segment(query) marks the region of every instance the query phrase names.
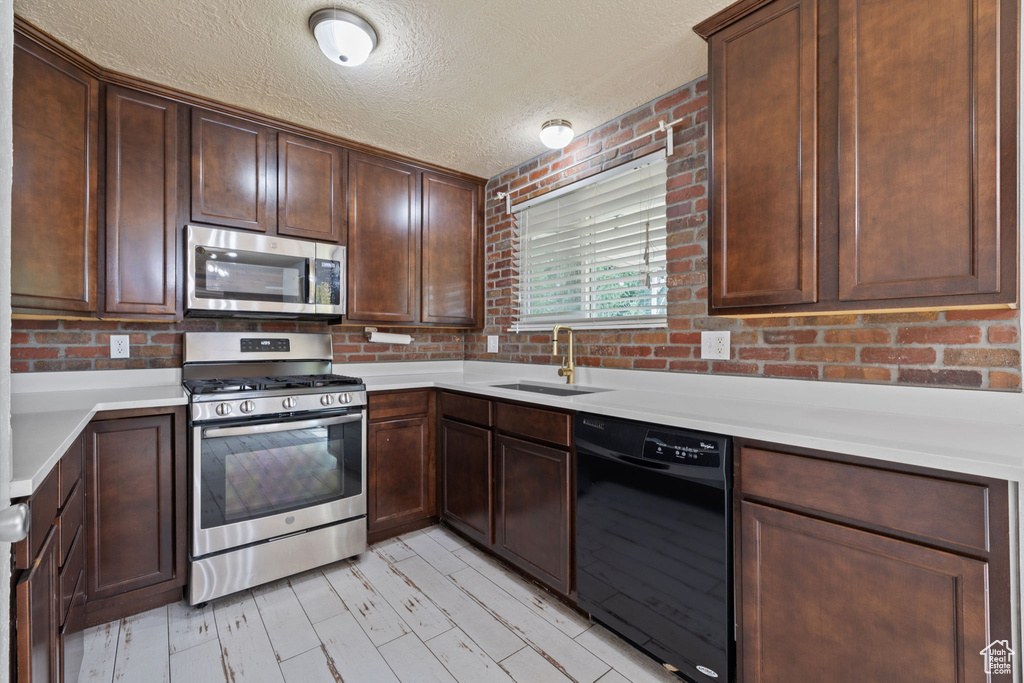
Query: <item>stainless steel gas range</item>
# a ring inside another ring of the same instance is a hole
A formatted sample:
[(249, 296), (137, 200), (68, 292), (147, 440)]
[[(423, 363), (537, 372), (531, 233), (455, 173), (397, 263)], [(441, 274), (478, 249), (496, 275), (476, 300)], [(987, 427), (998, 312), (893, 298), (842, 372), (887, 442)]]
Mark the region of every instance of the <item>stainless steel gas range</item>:
[(332, 374), (332, 347), (330, 334), (242, 333), (185, 333), (183, 381), (190, 398), (190, 552), (189, 603), (196, 604), (361, 553), (366, 549), (366, 391), (361, 379)]

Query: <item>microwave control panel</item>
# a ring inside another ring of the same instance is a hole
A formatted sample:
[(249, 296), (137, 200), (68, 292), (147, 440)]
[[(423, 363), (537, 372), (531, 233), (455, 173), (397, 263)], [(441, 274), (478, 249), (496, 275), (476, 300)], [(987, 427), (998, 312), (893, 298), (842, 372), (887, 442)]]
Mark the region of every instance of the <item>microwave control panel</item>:
[(286, 338), (242, 338), (240, 341), (240, 350), (242, 353), (265, 352), (290, 352), (290, 340)]

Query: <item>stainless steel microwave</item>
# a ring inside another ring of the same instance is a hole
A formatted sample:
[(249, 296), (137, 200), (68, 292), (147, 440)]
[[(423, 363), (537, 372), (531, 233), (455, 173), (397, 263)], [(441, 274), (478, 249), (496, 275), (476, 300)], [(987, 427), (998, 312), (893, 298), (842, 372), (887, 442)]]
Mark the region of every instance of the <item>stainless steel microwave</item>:
[(187, 225), (187, 315), (311, 319), (337, 318), (345, 313), (346, 249), (342, 246), (193, 225)]

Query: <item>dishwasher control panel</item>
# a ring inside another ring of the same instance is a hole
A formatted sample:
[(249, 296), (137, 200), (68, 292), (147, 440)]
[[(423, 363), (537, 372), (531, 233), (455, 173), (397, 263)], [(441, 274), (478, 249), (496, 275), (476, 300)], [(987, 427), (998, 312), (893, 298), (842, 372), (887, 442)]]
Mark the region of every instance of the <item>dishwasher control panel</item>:
[(673, 432), (665, 432), (654, 430), (649, 430), (645, 439), (643, 449), (643, 458), (662, 462), (702, 467), (720, 468), (722, 461), (723, 444), (717, 440)]

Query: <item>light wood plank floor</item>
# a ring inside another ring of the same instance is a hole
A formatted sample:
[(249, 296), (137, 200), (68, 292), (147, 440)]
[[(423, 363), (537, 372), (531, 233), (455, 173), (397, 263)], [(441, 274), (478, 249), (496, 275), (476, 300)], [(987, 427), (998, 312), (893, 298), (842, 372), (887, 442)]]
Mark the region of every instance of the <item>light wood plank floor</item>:
[(442, 527), (436, 526), (380, 543), (361, 556), (218, 600), (199, 610), (180, 603), (90, 629), (86, 634), (86, 653), (80, 679), (84, 683), (230, 682), (235, 683), (401, 682), (536, 683), (575, 681), (582, 683), (678, 683), (678, 679), (602, 627), (592, 623)]

